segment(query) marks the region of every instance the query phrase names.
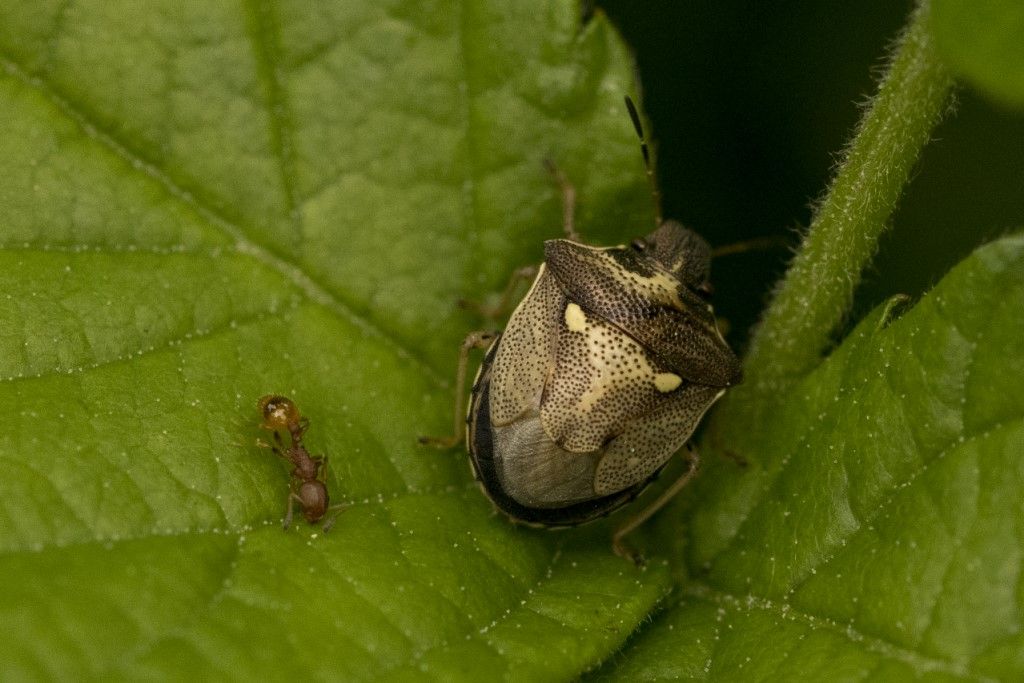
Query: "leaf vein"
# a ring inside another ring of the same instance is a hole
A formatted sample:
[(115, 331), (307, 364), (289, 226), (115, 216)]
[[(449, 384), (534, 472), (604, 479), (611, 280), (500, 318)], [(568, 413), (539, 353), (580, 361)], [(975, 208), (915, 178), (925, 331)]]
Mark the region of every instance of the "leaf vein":
[(396, 335), (343, 299), (338, 292), (330, 291), (313, 278), (296, 262), (279, 256), (264, 246), (250, 239), (244, 230), (221, 212), (199, 197), (167, 172), (144, 157), (61, 94), (41, 77), (33, 78), (10, 56), (0, 52), (0, 66), (25, 86), (42, 94), (67, 118), (77, 124), (86, 136), (104, 146), (136, 172), (145, 175), (164, 189), (170, 197), (194, 211), (217, 230), (234, 241), (238, 252), (251, 256), (289, 280), (310, 300), (324, 307), (339, 317), (378, 339), (400, 358), (409, 362), (424, 376), (439, 386), (445, 386), (446, 382), (435, 369), (420, 358), (415, 351), (402, 343)]
[[(480, 239), (478, 217), (478, 189), (476, 179), (479, 173), (479, 165), (478, 154), (479, 144), (474, 124), (473, 109), (473, 100), (475, 96), (471, 74), (471, 61), (467, 49), (467, 37), (469, 30), (467, 11), (468, 2), (459, 2), (458, 41), (459, 63), (463, 85), (462, 98), (463, 127), (466, 132), (466, 161), (464, 169), (466, 180), (463, 186), (463, 193), (461, 205), (465, 232), (469, 239), (471, 253), (478, 253)], [(477, 262), (474, 257), (469, 263)]]
[[(488, 625), (483, 628), (465, 634), (467, 640), (472, 639), (480, 642), (499, 655), (499, 659), (505, 667), (503, 674), (506, 679), (509, 673), (508, 666), (508, 658), (503, 656), (496, 645), (485, 636), (500, 624), (508, 620), (519, 609), (513, 608), (503, 612)], [(551, 580), (554, 568), (562, 556), (562, 549), (565, 543), (563, 539), (555, 549), (546, 568), (540, 572), (539, 577), (531, 588), (526, 591), (527, 596), (535, 593), (547, 582)], [(455, 647), (447, 640), (424, 649), (417, 653), (415, 659), (421, 659), (428, 654), (435, 652), (451, 651)], [(542, 617), (554, 622), (553, 618), (530, 608), (528, 604), (525, 608)], [(562, 627), (571, 628), (570, 625), (557, 622)], [(497, 679), (499, 675), (495, 672), (493, 677)]]
[(938, 658), (897, 644), (883, 638), (858, 631), (850, 625), (842, 625), (828, 618), (818, 616), (796, 609), (790, 603), (781, 603), (762, 597), (735, 595), (702, 582), (690, 582), (683, 589), (684, 596), (714, 604), (737, 612), (754, 609), (775, 614), (784, 619), (801, 624), (810, 630), (825, 631), (841, 636), (852, 643), (863, 646), (867, 651), (907, 664), (919, 672), (940, 672), (960, 677), (973, 676), (981, 680), (991, 680), (972, 672), (962, 664)]
[(257, 66), (257, 75), (265, 90), (270, 137), (272, 142), (286, 203), (286, 211), (294, 229), (294, 244), (300, 246), (304, 236), (304, 227), (298, 207), (293, 150), (293, 124), (291, 118), (291, 109), (277, 64), (281, 63), (281, 39), (279, 25), (274, 12), (274, 4), (263, 0), (246, 0), (245, 7), (248, 15), (247, 28)]
[[(932, 466), (942, 461), (957, 448), (969, 442), (984, 438), (995, 431), (1004, 429), (1015, 423), (1024, 422), (1024, 414), (998, 422), (981, 431), (966, 437), (959, 437), (922, 465), (905, 480), (899, 484), (891, 487), (894, 494), (908, 487)], [(814, 575), (814, 571), (826, 565), (835, 558), (835, 553), (823, 553), (819, 561), (808, 568), (804, 577), (793, 584), (790, 590), (795, 592)], [(872, 512), (864, 517), (864, 524), (861, 529), (869, 527), (894, 500), (895, 495), (889, 495), (881, 500)], [(843, 547), (837, 542), (832, 544), (832, 550)]]
[(140, 349), (100, 360), (73, 368), (56, 368), (31, 375), (20, 374), (0, 377), (0, 384), (5, 383), (23, 382), (63, 375), (80, 376), (90, 371), (131, 361), (150, 354), (159, 353), (178, 347), (187, 342), (212, 338), (262, 320), (270, 313), (269, 309), (226, 322), (222, 325), (200, 330), (196, 328), (162, 342), (159, 346), (151, 344)]

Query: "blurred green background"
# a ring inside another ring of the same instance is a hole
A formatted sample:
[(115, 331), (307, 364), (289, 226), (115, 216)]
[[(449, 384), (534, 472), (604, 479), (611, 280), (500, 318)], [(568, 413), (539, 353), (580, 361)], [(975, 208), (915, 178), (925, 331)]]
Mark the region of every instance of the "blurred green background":
[[(785, 234), (794, 243), (796, 229), (809, 225), (812, 203), (823, 194), (840, 153), (860, 115), (860, 107), (872, 93), (889, 48), (913, 6), (913, 2), (888, 0), (772, 2), (721, 0), (717, 2), (602, 0), (596, 4), (613, 20), (636, 53), (647, 110), (658, 146), (658, 168), (666, 216), (677, 217), (718, 245), (770, 234)], [(893, 224), (859, 290), (851, 322), (893, 293), (920, 295), (981, 242), (1024, 226), (1024, 112), (1008, 110), (962, 87), (955, 112), (937, 130), (893, 219)], [(731, 341), (742, 347), (772, 285), (783, 270), (789, 251), (775, 250), (722, 258), (713, 265), (717, 312), (729, 320)]]

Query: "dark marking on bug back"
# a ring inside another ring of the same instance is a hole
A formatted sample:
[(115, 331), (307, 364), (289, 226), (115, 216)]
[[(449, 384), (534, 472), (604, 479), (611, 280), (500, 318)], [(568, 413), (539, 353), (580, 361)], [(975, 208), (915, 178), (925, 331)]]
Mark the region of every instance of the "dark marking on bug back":
[[(293, 401), (286, 397), (278, 395), (265, 395), (259, 399), (257, 406), (261, 416), (261, 428), (271, 431), (273, 436), (273, 444), (258, 439), (257, 444), (272, 451), (292, 464), (286, 515), (282, 527), (288, 530), (293, 517), (293, 507), (296, 502), (301, 506), (303, 515), (310, 524), (318, 523), (328, 512), (339, 512), (348, 506), (344, 504), (329, 506), (329, 496), (326, 484), (327, 456), (312, 456), (303, 444), (303, 436), (309, 426), (309, 419), (302, 416)], [(322, 528), (324, 532), (329, 531), (336, 518), (336, 514), (329, 518)], [(281, 432), (287, 432), (291, 445), (285, 445)]]
[[(545, 243), (545, 264), (568, 300), (576, 303), (585, 311), (609, 322), (637, 341), (666, 366), (684, 378), (703, 384), (725, 387), (739, 383), (741, 376), (739, 361), (718, 332), (713, 312), (695, 279), (706, 272), (706, 242), (694, 233), (669, 220), (645, 240), (653, 252), (660, 249), (663, 258), (674, 259), (675, 268), (661, 267), (664, 263), (655, 259), (654, 253), (640, 253), (635, 247), (606, 249), (577, 244), (566, 240), (550, 240)], [(675, 249), (691, 247), (698, 249), (690, 265), (685, 254)]]

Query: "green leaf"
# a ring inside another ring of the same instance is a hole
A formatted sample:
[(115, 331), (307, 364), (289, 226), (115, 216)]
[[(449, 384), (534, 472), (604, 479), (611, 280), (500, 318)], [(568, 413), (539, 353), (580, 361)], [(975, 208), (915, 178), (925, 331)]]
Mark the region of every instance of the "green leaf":
[(1024, 7), (1019, 0), (935, 0), (931, 27), (943, 57), (962, 77), (992, 97), (1006, 104), (1017, 107), (1024, 106)]
[(713, 433), (705, 443), (747, 458), (746, 469), (723, 459), (711, 460), (690, 500), (683, 583), (676, 603), (639, 636), (610, 672), (623, 681), (693, 678), (717, 680), (905, 680), (916, 677), (1019, 680), (1024, 674), (1021, 577), (1024, 558), (1024, 467), (1024, 394), (1019, 390), (1024, 364), (1020, 351), (1024, 330), (1024, 236), (1014, 236), (980, 248), (910, 310), (893, 321), (894, 306), (883, 305), (861, 322), (829, 359), (781, 398), (767, 434)]
[[(901, 319), (882, 307), (809, 376), (855, 284), (845, 280), (817, 304), (780, 383), (755, 430), (723, 411), (703, 443), (706, 471), (675, 511), (661, 517), (647, 535), (684, 561), (641, 571), (611, 555), (605, 526), (557, 534), (514, 527), (497, 515), (472, 482), (463, 454), (423, 451), (414, 437), (447, 428), (456, 345), (481, 320), (455, 308), (457, 298), (485, 299), (518, 266), (539, 261), (542, 240), (559, 234), (560, 200), (540, 161), (553, 158), (579, 188), (581, 230), (594, 242), (620, 242), (647, 231), (652, 212), (635, 139), (620, 99), (631, 87), (633, 65), (602, 16), (581, 25), (574, 3), (414, 2), (77, 3), (0, 1), (0, 377), (0, 396), (7, 407), (0, 441), (0, 679), (271, 678), (566, 679), (608, 661), (598, 674), (622, 678), (1021, 678), (1024, 674), (1021, 591), (1021, 360), (1022, 239), (1010, 238), (982, 249)], [(885, 163), (859, 165), (856, 140), (844, 168), (854, 178), (823, 204), (871, 207), (842, 215), (859, 248), (832, 244), (834, 279), (860, 271), (947, 99), (949, 79), (915, 19), (874, 106), (881, 129), (865, 123), (857, 137)], [(330, 457), (332, 499), (351, 502), (329, 535), (303, 523), (281, 532), (288, 469), (257, 444), (255, 398), (270, 391), (289, 394), (312, 421), (306, 443)], [(793, 280), (794, 311), (773, 318), (780, 339), (806, 308), (802, 280)], [(806, 263), (811, 285), (823, 262), (811, 250)], [(673, 584), (679, 587), (668, 608), (648, 624)]]
[[(416, 447), (415, 436), (447, 428), (457, 341), (479, 321), (454, 304), (498, 289), (515, 267), (539, 260), (542, 239), (560, 234), (560, 199), (540, 161), (550, 156), (579, 187), (581, 229), (591, 239), (619, 241), (647, 231), (652, 213), (635, 136), (621, 101), (632, 85), (632, 65), (620, 40), (601, 15), (582, 26), (573, 3), (401, 2), (28, 3), (0, 1), (0, 234), (0, 401), (7, 406), (0, 436), (0, 678), (280, 678), (294, 674), (341, 680), (424, 673), (431, 677), (566, 678), (597, 664), (619, 645), (669, 589), (668, 571), (658, 564), (644, 573), (611, 554), (604, 529), (561, 535), (512, 527), (477, 491), (462, 453), (439, 453)], [(352, 503), (327, 536), (304, 524), (282, 532), (288, 471), (270, 452), (256, 447), (256, 398), (268, 392), (287, 393), (311, 420), (307, 445), (330, 456), (332, 497)]]

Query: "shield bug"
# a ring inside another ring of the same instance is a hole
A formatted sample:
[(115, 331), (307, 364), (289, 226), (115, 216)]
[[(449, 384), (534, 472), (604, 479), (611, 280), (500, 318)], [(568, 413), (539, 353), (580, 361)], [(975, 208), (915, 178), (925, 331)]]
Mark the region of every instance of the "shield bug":
[[(327, 456), (311, 456), (303, 444), (303, 436), (309, 425), (309, 419), (301, 415), (293, 400), (279, 395), (265, 395), (258, 400), (257, 406), (261, 416), (261, 427), (273, 433), (273, 444), (257, 439), (257, 444), (272, 451), (292, 464), (286, 514), (283, 521), (283, 528), (288, 529), (292, 521), (294, 504), (298, 503), (306, 520), (313, 525), (330, 512), (336, 512), (324, 525), (323, 532), (329, 531), (339, 512), (347, 506), (343, 504), (329, 506), (329, 496), (326, 485)], [(289, 433), (290, 445), (285, 447), (281, 431)]]
[[(710, 406), (741, 378), (740, 363), (720, 334), (710, 302), (710, 247), (703, 238), (674, 221), (658, 219), (656, 230), (626, 246), (598, 247), (582, 244), (573, 226), (574, 190), (565, 177), (549, 164), (562, 192), (566, 238), (545, 241), (543, 265), (516, 271), (514, 280), (534, 276), (532, 285), (511, 316), (504, 331), (470, 333), (461, 347), (456, 384), (455, 435), (445, 439), (422, 438), (422, 442), (451, 447), (465, 437), (475, 474), (489, 498), (512, 519), (543, 527), (573, 526), (601, 517), (634, 499), (685, 444)], [(661, 496), (616, 531), (612, 543), (618, 555), (632, 556), (622, 539), (664, 505), (695, 474), (699, 458), (690, 449), (688, 469)], [(466, 418), (461, 407), (468, 352), (475, 347), (487, 349), (473, 385)], [(627, 106), (638, 134), (657, 203), (648, 150), (636, 110), (627, 98)], [(501, 299), (508, 300), (516, 289), (513, 281)]]

